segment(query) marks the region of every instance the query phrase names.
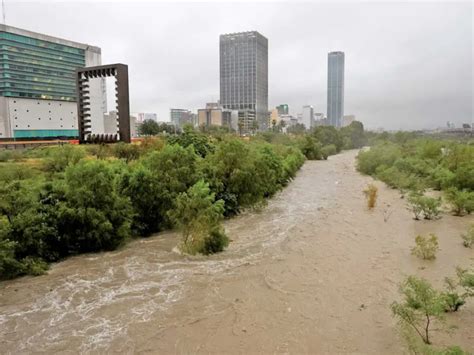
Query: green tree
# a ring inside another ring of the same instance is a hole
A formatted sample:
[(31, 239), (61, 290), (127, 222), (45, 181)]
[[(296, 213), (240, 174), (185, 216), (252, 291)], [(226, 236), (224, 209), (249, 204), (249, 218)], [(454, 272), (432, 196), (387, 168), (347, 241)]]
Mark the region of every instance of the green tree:
[(153, 151), (143, 158), (140, 163), (124, 174), (121, 179), (120, 186), (121, 192), (131, 200), (135, 213), (133, 224), (134, 231), (141, 235), (148, 235), (170, 226), (167, 212), (173, 208), (175, 200), (179, 193), (184, 192), (192, 185), (199, 180), (200, 174), (198, 168), (198, 157), (195, 153), (193, 147), (184, 148), (178, 145), (167, 145), (160, 151)]
[(403, 297), (403, 302), (393, 302), (391, 308), (394, 315), (403, 327), (407, 327), (417, 333), (425, 344), (431, 344), (430, 333), (430, 329), (434, 320), (443, 321), (444, 305), (444, 301), (443, 296), (430, 285), (426, 280), (414, 276), (410, 276), (401, 284), (400, 291)]
[(336, 147), (338, 153), (343, 147), (343, 138), (341, 132), (336, 129), (335, 127), (331, 126), (320, 126), (313, 129), (312, 135), (324, 146), (334, 144)]
[(162, 132), (159, 125), (155, 120), (151, 119), (145, 119), (141, 125), (140, 124), (139, 131), (140, 135), (156, 135)]
[[(223, 216), (224, 208), (224, 201), (221, 200), (215, 201), (215, 194), (210, 192), (209, 185), (202, 180), (200, 180), (185, 192), (179, 194), (176, 199), (175, 208), (168, 213), (170, 218), (175, 226), (180, 230), (183, 236), (182, 251), (193, 254), (197, 253), (208, 254), (215, 251), (216, 238), (226, 238), (224, 233), (218, 233), (219, 227), (219, 223)], [(222, 248), (229, 242), (223, 241), (221, 244)], [(214, 239), (210, 242), (205, 242), (211, 238)]]

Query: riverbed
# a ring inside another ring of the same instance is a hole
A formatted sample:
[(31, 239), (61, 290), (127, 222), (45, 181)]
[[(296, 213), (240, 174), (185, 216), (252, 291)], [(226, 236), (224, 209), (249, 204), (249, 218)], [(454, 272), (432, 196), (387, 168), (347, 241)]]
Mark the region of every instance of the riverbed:
[[(0, 353), (136, 353), (344, 353), (399, 354), (405, 351), (390, 311), (390, 304), (398, 298), (398, 285), (406, 275), (414, 274), (426, 278), (441, 288), (445, 276), (454, 276), (456, 266), (467, 267), (474, 264), (474, 250), (463, 247), (460, 236), (474, 220), (474, 216), (456, 217), (446, 212), (436, 221), (415, 221), (398, 191), (390, 189), (378, 181), (379, 195), (376, 209), (368, 211), (362, 191), (373, 180), (355, 171), (355, 151), (348, 151), (323, 161), (308, 161), (291, 183), (262, 209), (247, 212), (225, 222), (225, 229), (232, 241), (225, 252), (208, 257), (180, 255), (173, 250), (179, 240), (179, 234), (168, 232), (132, 242), (118, 251), (77, 256), (53, 265), (46, 276), (24, 278), (0, 283)], [(458, 313), (448, 315), (447, 323), (458, 328), (448, 334), (438, 331), (434, 339), (437, 345), (459, 345), (474, 352), (474, 300), (470, 300)], [(435, 261), (423, 261), (409, 254), (416, 234), (437, 233), (441, 249)]]

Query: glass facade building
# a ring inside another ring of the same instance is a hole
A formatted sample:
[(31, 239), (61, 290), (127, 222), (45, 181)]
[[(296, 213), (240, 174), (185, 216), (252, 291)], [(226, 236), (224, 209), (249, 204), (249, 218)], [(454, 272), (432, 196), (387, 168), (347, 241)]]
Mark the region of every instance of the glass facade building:
[[(83, 67), (101, 65), (101, 52), (100, 48), (1, 24), (0, 25), (0, 138), (78, 137), (78, 127), (76, 97), (76, 69)], [(104, 79), (94, 79), (90, 85), (90, 93), (92, 124), (94, 133), (104, 133), (104, 112), (106, 112), (106, 91)]]
[(220, 35), (220, 103), (224, 109), (235, 110), (239, 110), (240, 124), (245, 132), (255, 128), (256, 126), (260, 129), (267, 129), (269, 121), (268, 112), (268, 39), (256, 31)]
[(328, 77), (327, 100), (327, 116), (329, 124), (335, 127), (341, 127), (344, 114), (344, 75), (345, 57), (344, 52), (330, 52), (328, 55)]
[(59, 100), (68, 101), (75, 101), (75, 72), (76, 68), (85, 66), (85, 50), (12, 33), (0, 32), (0, 96)]

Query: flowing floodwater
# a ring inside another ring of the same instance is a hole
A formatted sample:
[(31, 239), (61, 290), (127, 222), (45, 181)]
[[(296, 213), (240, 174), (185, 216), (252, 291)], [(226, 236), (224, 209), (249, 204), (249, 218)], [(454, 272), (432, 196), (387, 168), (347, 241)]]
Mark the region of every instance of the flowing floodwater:
[[(468, 266), (473, 256), (472, 251), (462, 247), (459, 235), (474, 218), (458, 218), (447, 215), (437, 221), (413, 221), (398, 193), (380, 185), (379, 205), (373, 212), (367, 212), (361, 191), (370, 179), (356, 173), (353, 164), (356, 152), (352, 151), (332, 157), (327, 161), (307, 162), (293, 182), (259, 211), (249, 211), (224, 223), (232, 242), (226, 252), (209, 257), (180, 255), (173, 251), (180, 237), (171, 231), (133, 242), (118, 251), (74, 257), (53, 266), (46, 276), (31, 277), (0, 283), (0, 353), (60, 352), (77, 353), (132, 353), (136, 352), (165, 353), (271, 353), (280, 352), (313, 353), (400, 353), (403, 349), (388, 307), (397, 296), (397, 285), (405, 274), (416, 273), (440, 285), (444, 277), (454, 274), (454, 265)], [(461, 312), (448, 318), (459, 329), (448, 338), (440, 334), (441, 343), (450, 342), (474, 349), (474, 307), (469, 303)], [(427, 265), (411, 256), (409, 250), (415, 234), (436, 232), (440, 238), (441, 251), (435, 263)]]

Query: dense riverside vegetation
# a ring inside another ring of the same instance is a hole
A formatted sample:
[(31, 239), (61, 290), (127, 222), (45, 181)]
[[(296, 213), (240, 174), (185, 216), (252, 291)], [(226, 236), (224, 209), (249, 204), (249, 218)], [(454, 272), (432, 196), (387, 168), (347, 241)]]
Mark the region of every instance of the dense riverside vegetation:
[(376, 141), (370, 150), (361, 151), (358, 156), (357, 168), (361, 172), (377, 178), (381, 180), (391, 187), (399, 189), (404, 193), (409, 192), (409, 201), (413, 206), (416, 220), (422, 213), (427, 220), (437, 216), (440, 201), (423, 195), (423, 191), (430, 189), (442, 191), (445, 199), (451, 206), (452, 212), (456, 215), (470, 214), (474, 209), (474, 146), (473, 141), (459, 142), (451, 140), (438, 140), (425, 138), (406, 133), (399, 133)]
[(169, 228), (176, 228), (184, 235), (181, 248), (184, 252), (208, 254), (222, 251), (229, 242), (220, 223), (223, 218), (238, 214), (242, 210), (262, 203), (286, 185), (293, 178), (306, 159), (324, 159), (344, 148), (359, 147), (366, 143), (362, 124), (357, 122), (339, 131), (331, 127), (320, 127), (310, 134), (288, 135), (277, 133), (264, 133), (244, 140), (220, 129), (212, 129), (204, 133), (186, 127), (181, 134), (147, 137), (139, 144), (128, 144), (77, 146), (68, 145), (28, 150), (23, 152), (0, 151), (0, 280), (26, 274), (40, 275), (47, 268), (47, 264), (75, 254), (115, 249), (133, 237), (144, 237)]

